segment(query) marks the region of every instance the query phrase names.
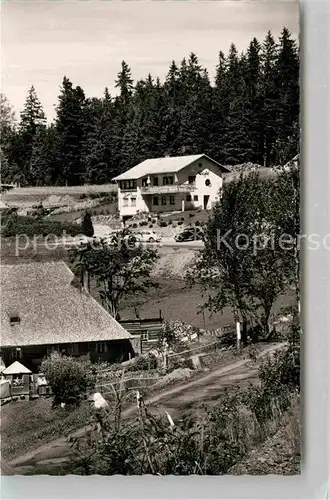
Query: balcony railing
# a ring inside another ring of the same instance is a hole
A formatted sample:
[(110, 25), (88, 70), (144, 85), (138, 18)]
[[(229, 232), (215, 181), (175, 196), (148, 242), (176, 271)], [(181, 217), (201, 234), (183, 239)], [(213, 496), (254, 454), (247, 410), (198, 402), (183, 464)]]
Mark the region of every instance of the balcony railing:
[(174, 184), (172, 185), (149, 186), (147, 186), (141, 187), (141, 193), (144, 194), (158, 194), (177, 193), (181, 193), (190, 192), (196, 189), (196, 188), (195, 184)]

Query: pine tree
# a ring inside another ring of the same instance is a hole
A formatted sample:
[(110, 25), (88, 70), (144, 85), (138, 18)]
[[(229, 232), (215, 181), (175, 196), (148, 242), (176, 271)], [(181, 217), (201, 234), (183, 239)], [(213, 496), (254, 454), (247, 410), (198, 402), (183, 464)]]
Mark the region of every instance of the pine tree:
[(119, 96), (117, 96), (114, 102), (113, 115), (113, 133), (112, 137), (113, 159), (116, 165), (117, 165), (118, 173), (123, 171), (126, 167), (125, 161), (123, 161), (122, 153), (123, 143), (123, 137), (127, 124), (133, 90), (133, 80), (131, 70), (125, 61), (122, 61), (121, 66), (121, 70), (118, 74), (115, 83), (115, 87), (119, 89)]
[[(292, 38), (290, 31), (286, 28), (283, 28), (280, 39), (279, 49), (276, 67), (276, 82), (279, 94), (278, 99), (277, 129), (278, 133), (278, 137), (276, 146), (278, 150), (279, 154), (283, 156), (283, 149), (288, 141), (294, 136), (296, 125), (299, 119), (299, 54), (296, 42)], [(287, 162), (291, 158), (286, 158)]]
[(277, 46), (270, 30), (267, 34), (262, 46), (261, 55), (261, 91), (262, 100), (261, 121), (263, 133), (263, 145), (260, 152), (263, 154), (263, 160), (262, 164), (267, 167), (275, 161), (276, 151), (274, 151), (274, 143), (276, 139), (277, 129), (278, 97), (279, 93), (277, 85), (276, 74), (277, 50)]
[(118, 74), (115, 83), (115, 87), (120, 90), (120, 99), (124, 107), (128, 106), (130, 98), (132, 94), (133, 86), (133, 81), (131, 73), (131, 70), (125, 61), (122, 61), (121, 66), (121, 70)]
[(184, 98), (181, 108), (181, 121), (179, 135), (179, 154), (192, 154), (202, 152), (208, 153), (209, 120), (211, 111), (212, 101), (212, 96), (208, 73), (199, 63), (197, 56), (191, 52), (187, 66), (184, 60), (181, 68), (182, 90), (182, 94)]
[(225, 118), (225, 127), (223, 139), (223, 162), (230, 165), (238, 164), (250, 161), (253, 154), (253, 147), (251, 143), (250, 127), (251, 125), (251, 111), (247, 109), (248, 99), (248, 91), (245, 78), (247, 64), (247, 60), (245, 55), (238, 56), (236, 46), (232, 44), (227, 58), (228, 64), (228, 68), (226, 73), (224, 106)]
[(180, 145), (179, 140), (179, 135), (181, 119), (181, 110), (180, 106), (181, 96), (181, 90), (180, 71), (175, 61), (172, 61), (163, 87), (164, 89), (164, 105), (163, 128), (162, 138), (165, 146), (165, 155), (169, 155), (172, 156), (178, 154)]
[(55, 125), (51, 124), (48, 128), (40, 128), (37, 132), (33, 146), (31, 157), (31, 171), (33, 172), (34, 182), (37, 186), (54, 185), (57, 181), (57, 133)]
[(85, 106), (85, 96), (82, 88), (78, 86), (74, 88), (70, 80), (66, 77), (64, 77), (59, 98), (59, 103), (57, 109), (56, 128), (58, 136), (58, 155), (57, 153), (58, 167), (57, 177), (59, 183), (71, 185), (79, 184), (83, 182), (84, 176), (82, 156), (82, 152), (84, 137), (84, 122), (85, 116), (84, 112)]
[(34, 174), (31, 163), (33, 148), (37, 136), (45, 132), (46, 126), (46, 118), (40, 101), (36, 93), (34, 86), (32, 86), (28, 92), (27, 98), (23, 109), (20, 114), (20, 121), (16, 140), (14, 142), (14, 162), (19, 168), (21, 178), (23, 183), (34, 184), (35, 182)]
[(0, 93), (0, 134), (1, 142), (0, 147), (1, 173), (1, 177), (4, 181), (11, 182), (13, 172), (12, 172), (10, 159), (12, 154), (12, 142), (16, 132), (15, 127), (15, 115), (12, 106), (4, 94)]

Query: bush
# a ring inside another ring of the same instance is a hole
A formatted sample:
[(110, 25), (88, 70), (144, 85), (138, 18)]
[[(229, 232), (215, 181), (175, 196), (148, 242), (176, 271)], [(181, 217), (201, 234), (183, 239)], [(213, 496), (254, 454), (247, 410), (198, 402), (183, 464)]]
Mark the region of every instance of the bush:
[(170, 218), (168, 221), (168, 225), (172, 225), (173, 222)]
[(179, 220), (177, 224), (179, 225), (182, 225), (183, 223), (182, 219), (180, 222)]
[(58, 221), (43, 219), (38, 219), (31, 217), (19, 216), (15, 214), (11, 214), (8, 218), (2, 221), (2, 228), (1, 232), (3, 237), (10, 237), (18, 235), (25, 235), (29, 237), (38, 236), (38, 235), (43, 236), (51, 235), (62, 236), (65, 231), (67, 235), (75, 236), (82, 233), (82, 229), (81, 225)]
[(195, 214), (191, 213), (187, 216), (190, 218), (195, 217)]
[(180, 220), (183, 222), (185, 221), (185, 218), (183, 217), (182, 216)]
[(143, 370), (156, 369), (158, 365), (157, 360), (157, 359), (154, 355), (150, 354), (149, 354), (145, 356), (141, 356), (137, 358), (136, 362), (129, 367), (129, 371), (138, 371)]
[(83, 234), (89, 237), (93, 237), (94, 233), (94, 230), (92, 222), (91, 215), (88, 211), (86, 211), (83, 218), (82, 223), (82, 228)]
[(138, 224), (136, 223), (132, 223), (134, 224), (130, 227), (137, 228), (138, 226)]
[(41, 363), (40, 371), (45, 374), (46, 379), (51, 386), (54, 396), (54, 406), (64, 403), (71, 405), (78, 405), (84, 397), (88, 388), (94, 386), (95, 381), (92, 372), (91, 364), (87, 362), (78, 361), (73, 358), (54, 352)]
[(167, 227), (167, 222), (163, 221), (160, 221), (159, 226), (162, 227)]
[(199, 220), (195, 221), (195, 226), (200, 226), (201, 225), (199, 221), (197, 221)]

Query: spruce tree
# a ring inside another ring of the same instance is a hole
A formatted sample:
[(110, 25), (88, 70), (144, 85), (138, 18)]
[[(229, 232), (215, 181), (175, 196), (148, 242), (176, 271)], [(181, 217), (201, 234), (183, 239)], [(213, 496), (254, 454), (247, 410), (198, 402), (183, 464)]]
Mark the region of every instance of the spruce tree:
[(59, 98), (59, 103), (57, 108), (56, 127), (58, 138), (58, 151), (57, 155), (58, 167), (58, 182), (62, 184), (73, 185), (82, 183), (84, 178), (82, 155), (84, 136), (84, 122), (85, 116), (84, 112), (85, 104), (85, 96), (82, 88), (78, 86), (74, 88), (70, 80), (66, 77), (64, 77)]
[(15, 156), (14, 160), (21, 172), (22, 181), (27, 184), (35, 184), (35, 178), (31, 162), (33, 149), (37, 135), (39, 136), (45, 132), (46, 128), (46, 118), (40, 101), (36, 93), (34, 86), (32, 86), (28, 92), (27, 98), (23, 109), (20, 114), (20, 123), (19, 123), (17, 140), (15, 142)]
[(11, 182), (13, 173), (11, 167), (12, 143), (16, 133), (15, 126), (15, 116), (13, 108), (6, 96), (0, 92), (0, 134), (1, 142), (0, 147), (1, 173), (1, 177), (4, 181)]
[(279, 93), (278, 100), (277, 129), (278, 133), (278, 137), (276, 146), (278, 150), (278, 160), (282, 162), (289, 161), (291, 158), (285, 157), (284, 153), (286, 142), (295, 136), (297, 127), (296, 125), (299, 119), (299, 101), (300, 97), (299, 80), (299, 54), (296, 42), (292, 38), (290, 31), (286, 28), (283, 28), (279, 42), (279, 49), (276, 67), (276, 82)]
[(263, 160), (262, 164), (267, 167), (276, 161), (276, 150), (274, 150), (274, 144), (276, 139), (279, 90), (277, 86), (276, 70), (277, 56), (277, 46), (271, 33), (269, 30), (263, 43), (261, 51), (261, 87), (260, 91), (262, 99), (261, 119), (262, 133), (262, 139), (263, 143), (261, 151), (263, 155)]

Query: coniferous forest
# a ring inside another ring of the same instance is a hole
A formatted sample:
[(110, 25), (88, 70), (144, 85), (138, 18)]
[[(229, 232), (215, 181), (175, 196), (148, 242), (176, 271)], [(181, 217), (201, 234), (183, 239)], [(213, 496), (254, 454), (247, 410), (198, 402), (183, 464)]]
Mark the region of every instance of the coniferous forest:
[(299, 47), (287, 29), (283, 28), (278, 41), (269, 32), (263, 42), (254, 38), (241, 54), (233, 43), (227, 54), (220, 51), (214, 81), (210, 80), (207, 70), (200, 65), (197, 56), (192, 53), (179, 64), (172, 62), (164, 82), (150, 73), (145, 80), (135, 81), (128, 64), (123, 61), (115, 83), (116, 91), (113, 97), (106, 87), (102, 98), (87, 98), (82, 87), (74, 85), (66, 75), (63, 79), (56, 108), (56, 117), (49, 125), (34, 86), (30, 89), (18, 124), (14, 120), (11, 106), (5, 96), (1, 96), (1, 144), (2, 182), (16, 182), (22, 185), (73, 185), (87, 183), (107, 183), (115, 176), (147, 158), (178, 155), (205, 153), (226, 166), (251, 162), (268, 167), (289, 161), (299, 151)]

